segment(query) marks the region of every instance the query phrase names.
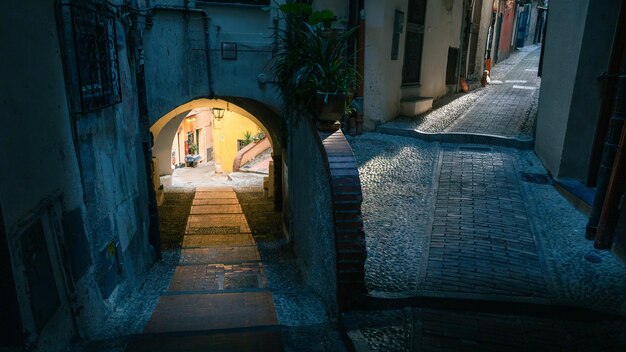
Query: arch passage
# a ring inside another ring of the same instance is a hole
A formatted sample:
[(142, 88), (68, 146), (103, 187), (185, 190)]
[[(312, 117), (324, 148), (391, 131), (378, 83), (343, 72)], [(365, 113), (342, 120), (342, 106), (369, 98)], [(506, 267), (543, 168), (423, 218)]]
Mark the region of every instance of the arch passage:
[[(268, 138), (272, 146), (272, 156), (274, 168), (273, 172), (274, 176), (272, 185), (275, 196), (275, 206), (277, 210), (282, 208), (283, 191), (282, 170), (284, 143), (286, 134), (284, 121), (273, 109), (262, 103), (252, 99), (239, 97), (225, 97), (218, 99), (199, 98), (178, 106), (154, 122), (150, 129), (154, 140), (153, 155), (156, 159), (155, 172), (155, 181), (159, 176), (173, 173), (170, 164), (172, 143), (177, 133), (179, 127), (185, 118), (193, 109), (204, 109), (220, 108), (244, 117), (250, 120), (260, 127)], [(157, 189), (160, 182), (155, 182)]]

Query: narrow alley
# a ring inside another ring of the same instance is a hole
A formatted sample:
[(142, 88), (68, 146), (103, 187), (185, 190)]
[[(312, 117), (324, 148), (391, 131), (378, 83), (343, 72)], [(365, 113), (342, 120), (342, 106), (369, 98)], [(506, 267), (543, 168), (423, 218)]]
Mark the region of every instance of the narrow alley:
[(626, 140), (626, 1), (484, 0), (25, 0), (0, 2), (0, 121), (0, 153), (4, 168), (0, 176), (0, 352), (123, 352), (270, 351), (302, 352), (626, 351)]
[[(411, 138), (374, 133), (368, 133), (350, 140), (359, 165), (364, 195), (363, 208), (368, 255), (366, 266), (366, 278), (372, 302), (369, 310), (345, 314), (346, 327), (358, 351), (376, 350), (390, 340), (398, 344), (386, 350), (402, 351), (423, 350), (537, 350), (559, 350), (586, 351), (593, 346), (605, 346), (599, 350), (618, 351), (626, 344), (626, 321), (615, 316), (626, 314), (626, 270), (622, 263), (608, 253), (591, 249), (584, 239), (585, 216), (558, 193), (548, 175), (532, 152), (485, 145), (430, 143)], [(601, 310), (604, 314), (565, 312), (566, 305)], [(541, 337), (560, 336), (548, 342)], [(405, 310), (387, 310), (391, 305)], [(382, 215), (394, 213), (393, 219)]]
[(433, 136), (439, 136), (438, 140), (454, 142), (477, 141), (472, 135), (485, 136), (493, 144), (493, 137), (502, 137), (495, 143), (504, 144), (510, 139), (525, 142), (532, 141), (537, 110), (541, 79), (537, 76), (541, 46), (533, 45), (521, 49), (499, 64), (491, 74), (491, 82), (486, 88), (477, 88), (466, 94), (462, 93), (443, 98), (439, 102), (435, 102), (432, 110), (416, 117), (402, 117), (382, 125), (378, 129), (383, 132), (399, 135), (415, 135), (427, 140), (433, 140)]
[[(369, 310), (344, 313), (344, 325), (357, 351), (383, 350), (406, 351), (474, 350), (515, 351), (552, 350), (585, 351), (592, 350), (621, 351), (626, 344), (626, 321), (618, 317), (626, 314), (626, 270), (621, 262), (608, 253), (592, 249), (583, 239), (587, 217), (555, 189), (555, 183), (534, 153), (527, 150), (533, 143), (540, 83), (537, 73), (541, 47), (529, 46), (515, 53), (497, 66), (489, 86), (436, 102), (433, 110), (417, 117), (404, 117), (381, 125), (376, 133), (369, 133), (349, 139), (357, 160), (363, 188), (363, 212), (367, 246), (366, 279), (371, 300)], [(579, 311), (564, 307), (581, 307)], [(395, 214), (393, 219), (383, 214)]]

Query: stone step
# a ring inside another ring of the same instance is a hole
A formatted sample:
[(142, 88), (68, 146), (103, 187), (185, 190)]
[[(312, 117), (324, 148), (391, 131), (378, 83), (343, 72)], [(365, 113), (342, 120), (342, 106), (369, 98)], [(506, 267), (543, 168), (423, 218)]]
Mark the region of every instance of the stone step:
[(254, 246), (255, 242), (250, 233), (238, 233), (236, 234), (212, 234), (184, 235), (183, 240), (182, 247), (185, 248), (212, 247), (235, 246)]
[(237, 199), (236, 195), (234, 191), (197, 191), (194, 198), (195, 200), (202, 199), (218, 199), (222, 198), (229, 199)]
[(180, 260), (179, 265), (191, 265), (221, 263), (236, 263), (260, 261), (260, 256), (256, 246), (229, 246), (227, 247), (212, 247), (190, 248), (185, 248), (181, 250)]
[(186, 234), (225, 233), (230, 233), (251, 232), (244, 214), (210, 214), (208, 215), (189, 215), (186, 230)]
[(406, 116), (414, 116), (419, 115), (428, 111), (432, 109), (433, 98), (429, 97), (416, 97), (412, 98), (401, 99), (400, 110), (400, 114)]
[(269, 326), (278, 324), (271, 292), (243, 292), (241, 293), (195, 294), (173, 295), (167, 295), (161, 296), (156, 308), (145, 328), (143, 333), (176, 332), (195, 331), (242, 328), (258, 326)]
[(238, 351), (243, 352), (264, 351), (273, 352), (284, 351), (283, 334), (279, 326), (270, 326), (266, 327), (255, 327), (243, 329), (217, 330), (197, 332), (185, 332), (150, 334), (142, 335), (136, 337), (130, 341), (126, 348), (126, 352), (151, 352), (155, 351), (170, 352), (176, 352), (185, 351), (189, 352), (224, 351)]
[(194, 199), (192, 203), (194, 205), (234, 205), (239, 204), (238, 200), (235, 198), (219, 198), (215, 199), (208, 198), (204, 199)]
[(242, 214), (242, 208), (237, 204), (225, 204), (221, 205), (192, 205), (190, 212), (191, 215), (212, 214)]
[(181, 292), (223, 290), (250, 289), (258, 289), (265, 288), (267, 284), (265, 278), (262, 264), (257, 262), (248, 262), (250, 263), (228, 264), (209, 264), (182, 266), (178, 266), (170, 282), (168, 290), (169, 293)]

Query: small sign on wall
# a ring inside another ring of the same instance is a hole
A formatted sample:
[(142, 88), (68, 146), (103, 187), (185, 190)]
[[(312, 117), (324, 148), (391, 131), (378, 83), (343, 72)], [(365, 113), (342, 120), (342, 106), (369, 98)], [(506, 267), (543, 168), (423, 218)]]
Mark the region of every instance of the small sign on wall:
[(237, 60), (237, 43), (233, 42), (222, 42), (221, 50), (222, 52), (222, 59), (225, 60)]
[(400, 34), (403, 33), (404, 23), (404, 12), (399, 10), (395, 10), (394, 21), (394, 25), (392, 39), (392, 43), (391, 60), (398, 60), (399, 43), (400, 39)]

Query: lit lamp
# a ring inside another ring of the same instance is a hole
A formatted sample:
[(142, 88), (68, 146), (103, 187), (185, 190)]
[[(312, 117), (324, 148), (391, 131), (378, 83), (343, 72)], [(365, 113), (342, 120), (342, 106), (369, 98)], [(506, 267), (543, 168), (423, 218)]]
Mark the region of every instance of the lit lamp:
[(212, 112), (216, 120), (221, 120), (224, 116), (225, 109), (219, 108), (212, 108)]

